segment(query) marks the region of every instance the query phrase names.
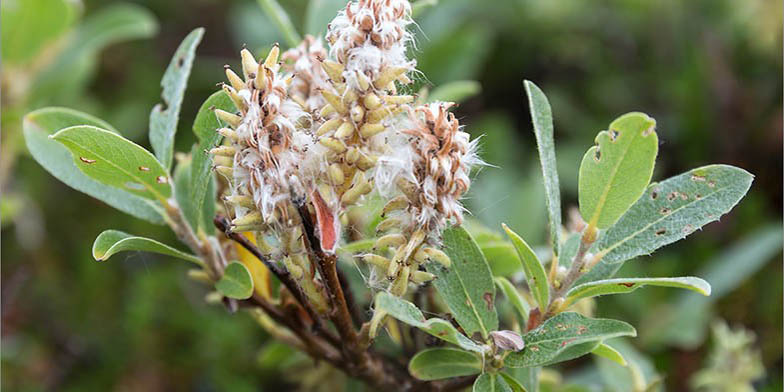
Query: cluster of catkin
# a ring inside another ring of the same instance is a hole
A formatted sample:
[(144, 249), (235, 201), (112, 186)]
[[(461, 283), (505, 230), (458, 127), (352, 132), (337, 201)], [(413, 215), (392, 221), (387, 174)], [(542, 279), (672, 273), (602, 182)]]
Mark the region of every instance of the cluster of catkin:
[(315, 213), (321, 248), (333, 253), (342, 236), (341, 222), (346, 211), (371, 196), (387, 200), (372, 253), (358, 256), (371, 266), (376, 283), (396, 295), (403, 296), (410, 284), (419, 284), (432, 280), (433, 276), (419, 267), (432, 260), (449, 266), (450, 260), (438, 247), (440, 232), (450, 223), (461, 223), (464, 210), (458, 199), (469, 189), (471, 168), (480, 162), (476, 154), (476, 141), (470, 141), (446, 103), (414, 104), (414, 96), (402, 93), (410, 83), (417, 62), (409, 58), (411, 7), (407, 0), (361, 0), (349, 2), (327, 28), (327, 51), (318, 39), (307, 37), (299, 46), (281, 54), (275, 45), (265, 60), (257, 63), (248, 49), (242, 51), (242, 76), (226, 68), (228, 83), (223, 88), (239, 110), (235, 114), (216, 109), (216, 114), (231, 127), (219, 130), (226, 143), (212, 150), (216, 170), (230, 181), (224, 198), (233, 217), (232, 224), (234, 231), (254, 233), (258, 246), (274, 260), (281, 260), (301, 285), (304, 293), (322, 310), (327, 306), (321, 286), (302, 243), (303, 227), (296, 209), (304, 203)]

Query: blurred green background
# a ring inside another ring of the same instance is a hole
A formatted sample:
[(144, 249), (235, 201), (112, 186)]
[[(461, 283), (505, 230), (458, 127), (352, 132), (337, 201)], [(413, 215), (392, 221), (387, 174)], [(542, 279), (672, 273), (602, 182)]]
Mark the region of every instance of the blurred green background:
[[(461, 103), (457, 115), (473, 135), (483, 135), (483, 158), (492, 165), (478, 173), (467, 203), (475, 218), (493, 228), (505, 221), (532, 243), (546, 242), (545, 212), (540, 173), (522, 82), (530, 78), (550, 97), (555, 120), (557, 153), (566, 209), (576, 204), (577, 171), (582, 154), (613, 118), (628, 111), (641, 110), (657, 119), (661, 145), (654, 179), (663, 179), (697, 166), (716, 162), (740, 166), (756, 175), (751, 192), (732, 213), (680, 243), (625, 265), (622, 275), (671, 276), (698, 274), (714, 285), (714, 295), (708, 299), (659, 288), (597, 301), (597, 315), (625, 319), (637, 327), (641, 337), (630, 342), (647, 356), (669, 391), (688, 390), (690, 377), (705, 365), (712, 345), (708, 326), (715, 318), (754, 331), (766, 374), (753, 385), (763, 391), (782, 391), (782, 299), (781, 226), (782, 196), (782, 2), (767, 0), (659, 0), (555, 1), (533, 0), (441, 0), (436, 7), (423, 7), (416, 17), (416, 55), (421, 72), (415, 90), (461, 80), (477, 80), (482, 91)], [(223, 78), (223, 64), (237, 65), (243, 44), (257, 53), (284, 39), (254, 0), (145, 0), (126, 2), (104, 0), (3, 0), (2, 5), (2, 293), (2, 388), (9, 390), (154, 390), (235, 391), (292, 389), (290, 371), (284, 371), (279, 346), (265, 346), (267, 337), (249, 316), (204, 304), (205, 289), (185, 278), (186, 265), (149, 254), (134, 254), (102, 264), (91, 260), (91, 242), (101, 230), (112, 228), (177, 243), (167, 229), (133, 219), (58, 182), (30, 158), (21, 135), (21, 118), (27, 111), (46, 106), (66, 106), (99, 116), (145, 147), (149, 111), (160, 98), (160, 78), (180, 40), (196, 26), (206, 27), (183, 105), (177, 143), (178, 151), (187, 151), (194, 140), (190, 128), (197, 109)], [(287, 0), (281, 2), (301, 33), (309, 26), (325, 26), (343, 0)], [(601, 364), (585, 359), (565, 365), (562, 376), (596, 390), (615, 390)], [(329, 373), (321, 368), (321, 387), (330, 390)]]

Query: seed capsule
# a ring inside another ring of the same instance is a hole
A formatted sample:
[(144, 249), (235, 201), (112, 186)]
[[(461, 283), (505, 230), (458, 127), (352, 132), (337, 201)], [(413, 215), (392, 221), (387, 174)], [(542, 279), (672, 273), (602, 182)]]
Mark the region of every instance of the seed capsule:
[(369, 123), (366, 123), (360, 127), (360, 135), (364, 138), (369, 138), (385, 130), (387, 128), (383, 125), (378, 123), (373, 124)]
[(233, 173), (234, 171), (232, 167), (222, 166), (215, 166), (214, 169), (215, 171), (223, 176), (233, 180)]
[(219, 156), (213, 156), (213, 161), (216, 167), (217, 166), (224, 166), (233, 167), (233, 158), (231, 157)]
[(351, 108), (350, 113), (351, 120), (357, 123), (361, 122), (364, 117), (365, 110), (364, 110), (362, 106), (356, 105)]
[(227, 67), (225, 71), (227, 79), (230, 83), (233, 88), (237, 91), (239, 91), (246, 88), (245, 82), (235, 73), (231, 69)]
[(345, 180), (345, 176), (343, 171), (340, 165), (336, 163), (329, 166), (329, 175), (330, 179), (334, 185), (342, 185)]
[(323, 145), (338, 154), (345, 152), (347, 148), (340, 140), (334, 138), (328, 137), (323, 138), (319, 139), (319, 143)]
[(361, 170), (365, 171), (375, 166), (377, 159), (377, 157), (369, 155), (361, 155), (357, 162), (356, 161), (356, 166)]
[(338, 113), (342, 114), (346, 114), (347, 110), (346, 106), (342, 101), (340, 97), (329, 91), (325, 90), (321, 90), (322, 95), (325, 99)]
[(232, 222), (232, 225), (236, 226), (257, 225), (263, 224), (264, 222), (260, 212), (256, 211), (253, 211), (242, 217), (235, 218)]
[(395, 227), (399, 227), (402, 222), (398, 219), (390, 218), (386, 218), (377, 225), (375, 231), (378, 233), (387, 231)]
[(279, 44), (275, 43), (265, 59), (264, 64), (268, 69), (273, 69), (273, 67), (277, 66), (278, 59), (280, 51)]
[(435, 279), (437, 277), (433, 274), (425, 271), (414, 271), (412, 275), (411, 276), (411, 280), (413, 283), (420, 284), (426, 283), (431, 281)]
[(237, 93), (235, 89), (228, 85), (224, 84), (223, 83), (222, 88), (226, 93), (238, 109), (244, 109), (246, 106), (245, 102)]
[(334, 136), (339, 139), (344, 139), (350, 137), (354, 132), (355, 128), (353, 124), (349, 121), (344, 121), (338, 128)]
[(442, 251), (431, 247), (424, 248), (425, 254), (432, 260), (437, 262), (448, 268), (451, 266), (451, 261), (448, 255)]
[(371, 82), (367, 75), (366, 75), (362, 72), (358, 72), (356, 73), (357, 77), (357, 80), (359, 87), (361, 91), (366, 91), (368, 90), (370, 86), (370, 82)]
[(236, 150), (234, 147), (230, 146), (219, 146), (214, 148), (213, 148), (209, 151), (211, 155), (216, 155), (228, 157), (232, 157), (236, 154)]
[(392, 246), (397, 247), (402, 245), (406, 243), (406, 237), (402, 234), (396, 233), (388, 234), (378, 238), (373, 247), (375, 249), (380, 249)]
[(342, 82), (343, 78), (342, 74), (344, 70), (344, 66), (334, 61), (329, 60), (325, 60), (321, 62), (322, 68), (332, 81), (337, 82)]
[(359, 150), (354, 147), (350, 147), (352, 148), (349, 148), (345, 156), (346, 162), (349, 164), (353, 164), (359, 159), (361, 154)]
[(332, 119), (325, 122), (320, 126), (316, 132), (317, 137), (318, 136), (322, 136), (335, 129), (341, 124), (342, 120), (339, 118), (334, 118), (336, 119)]
[(256, 207), (253, 200), (250, 196), (239, 195), (227, 196), (223, 198), (228, 203), (251, 209)]
[(345, 192), (341, 198), (341, 202), (345, 205), (349, 205), (353, 204), (363, 195), (369, 193), (372, 189), (372, 184), (365, 182), (355, 184)]
[(241, 123), (241, 117), (234, 114), (225, 111), (220, 109), (215, 109), (214, 111), (218, 118), (223, 121), (235, 128)]
[(238, 136), (236, 132), (233, 130), (229, 128), (219, 128), (217, 132), (221, 135), (227, 138), (234, 140), (234, 141), (238, 140)]
[(390, 212), (407, 208), (410, 204), (408, 199), (405, 195), (400, 195), (387, 202), (385, 206), (383, 207), (381, 215), (383, 217)]
[(373, 110), (378, 108), (380, 107), (382, 103), (380, 99), (377, 95), (373, 93), (369, 93), (364, 97), (363, 102), (364, 106), (369, 110)]
[(374, 254), (366, 254), (361, 257), (365, 263), (374, 265), (383, 269), (387, 270), (389, 267), (390, 260), (382, 256)]
[(336, 111), (335, 109), (332, 105), (328, 104), (321, 109), (319, 113), (321, 117), (325, 118), (332, 114), (337, 112)]
[(395, 110), (391, 109), (388, 107), (380, 107), (380, 108), (370, 111), (366, 114), (366, 121), (369, 123), (377, 123), (381, 121), (388, 116), (392, 114)]
[(405, 67), (391, 67), (384, 69), (374, 82), (375, 87), (379, 89), (385, 88), (392, 82), (405, 73), (408, 69)]
[(207, 273), (203, 270), (195, 269), (190, 269), (192, 270), (188, 270), (187, 274), (189, 278), (193, 280), (201, 283), (210, 284), (212, 283), (212, 281)]
[(387, 104), (406, 104), (410, 103), (414, 101), (414, 97), (410, 95), (399, 95), (397, 96), (388, 96), (384, 99)]
[(404, 295), (406, 293), (408, 285), (410, 273), (410, 267), (404, 266), (395, 280), (390, 290), (393, 295), (400, 296)]
[(255, 73), (258, 67), (258, 63), (256, 62), (254, 57), (249, 50), (245, 49), (241, 50), (242, 66), (245, 79), (248, 80), (253, 79), (251, 75), (255, 76)]

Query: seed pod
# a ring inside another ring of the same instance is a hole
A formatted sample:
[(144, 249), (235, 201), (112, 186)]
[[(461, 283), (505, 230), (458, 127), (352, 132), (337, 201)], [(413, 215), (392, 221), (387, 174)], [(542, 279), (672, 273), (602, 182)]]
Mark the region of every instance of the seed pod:
[(342, 153), (346, 151), (346, 147), (340, 140), (330, 137), (326, 137), (328, 138), (323, 138), (319, 139), (319, 143), (323, 145), (338, 154)]
[(255, 208), (255, 205), (252, 198), (250, 196), (238, 195), (230, 196), (223, 197), (225, 201), (231, 204), (240, 206), (246, 208), (252, 209)]
[(390, 290), (393, 295), (400, 296), (404, 295), (406, 293), (409, 281), (410, 273), (410, 267), (405, 266), (401, 269)]
[(343, 171), (340, 165), (336, 163), (329, 166), (329, 171), (328, 171), (330, 179), (334, 185), (342, 185), (345, 180), (345, 176)]
[(368, 90), (370, 86), (370, 82), (371, 82), (367, 75), (366, 75), (362, 72), (358, 72), (356, 73), (357, 77), (357, 80), (359, 87), (361, 91), (366, 91)]
[(396, 96), (388, 96), (384, 98), (384, 101), (388, 104), (406, 104), (410, 103), (414, 101), (414, 97), (410, 95), (400, 95)]
[(215, 109), (215, 113), (219, 119), (227, 123), (235, 128), (240, 124), (242, 120), (240, 116), (225, 111), (220, 109)]
[(234, 104), (238, 109), (242, 109), (246, 108), (245, 102), (237, 93), (235, 89), (228, 85), (224, 84), (223, 83), (222, 88), (226, 94), (227, 94)]
[(397, 247), (402, 245), (406, 243), (406, 239), (403, 234), (395, 233), (391, 233), (393, 234), (388, 234), (378, 238), (374, 244), (373, 249), (380, 249), (392, 246)]
[(332, 105), (328, 104), (327, 104), (319, 111), (320, 116), (325, 118), (332, 114), (337, 112), (336, 111), (335, 109)]
[(225, 70), (226, 76), (232, 87), (237, 91), (239, 91), (247, 87), (245, 83), (236, 73), (234, 73), (228, 66)]
[(390, 260), (382, 256), (370, 253), (372, 254), (366, 254), (362, 256), (363, 261), (368, 264), (374, 265), (385, 270), (387, 270), (389, 267)]
[(213, 161), (216, 166), (222, 166), (233, 167), (233, 158), (231, 157), (217, 156), (213, 156)]
[(382, 103), (380, 99), (377, 95), (373, 93), (370, 93), (364, 96), (363, 102), (364, 106), (369, 110), (371, 110), (378, 109), (381, 105)]
[(332, 81), (337, 82), (342, 82), (343, 78), (342, 74), (344, 70), (344, 66), (341, 64), (334, 61), (329, 60), (325, 60), (321, 62), (322, 68)]
[(301, 280), (304, 276), (304, 272), (303, 268), (293, 262), (289, 256), (284, 259), (284, 264), (286, 268), (293, 278), (297, 280)]
[(358, 94), (357, 93), (354, 89), (349, 89), (344, 92), (341, 92), (342, 96), (342, 102), (348, 106), (349, 106), (355, 103), (359, 98)]
[(345, 155), (345, 159), (348, 164), (353, 164), (359, 159), (361, 155), (360, 151), (356, 148), (355, 147), (350, 147)]
[(259, 225), (264, 223), (263, 219), (259, 211), (252, 211), (244, 216), (236, 218), (231, 222), (233, 226), (257, 225)]
[(233, 130), (229, 128), (221, 128), (216, 131), (222, 136), (228, 138), (234, 141), (238, 140), (238, 136), (236, 132)]
[(370, 123), (366, 123), (360, 127), (360, 135), (364, 138), (369, 138), (385, 130), (387, 128), (382, 124), (376, 123), (374, 124)]
[(370, 169), (376, 165), (377, 159), (375, 156), (367, 155), (362, 154), (364, 155), (360, 155), (360, 157), (356, 163), (356, 166), (361, 170), (365, 171)]
[(371, 123), (378, 123), (388, 116), (394, 111), (388, 107), (380, 107), (380, 108), (367, 112), (366, 117), (366, 122)]
[(405, 67), (391, 67), (383, 70), (374, 82), (374, 86), (379, 89), (385, 88), (392, 82), (405, 73), (409, 69)]
[(210, 278), (208, 273), (203, 270), (197, 269), (190, 269), (187, 273), (188, 277), (193, 280), (201, 283), (208, 284), (212, 284), (212, 279)]
[(349, 121), (344, 121), (338, 128), (334, 136), (339, 139), (345, 139), (349, 137), (354, 133), (355, 129), (354, 125)]
[(253, 79), (251, 75), (255, 76), (255, 73), (258, 67), (258, 63), (256, 62), (254, 57), (248, 49), (244, 49), (241, 51), (242, 65), (243, 71), (245, 79), (248, 80)]
[(233, 167), (223, 166), (215, 166), (214, 169), (216, 172), (227, 178), (233, 181), (233, 177), (234, 171)]
[(364, 115), (365, 111), (363, 107), (359, 105), (355, 105), (350, 109), (350, 114), (351, 120), (357, 123), (361, 122), (364, 117)]
[(334, 118), (336, 119), (331, 119), (325, 122), (320, 126), (316, 132), (317, 137), (318, 136), (322, 136), (335, 129), (341, 124), (342, 120), (339, 118)]
[(329, 91), (321, 89), (322, 95), (327, 102), (339, 113), (343, 115), (347, 113), (347, 107), (342, 101), (340, 97)]
[(270, 51), (267, 56), (264, 62), (264, 66), (268, 68), (269, 69), (273, 69), (273, 67), (277, 66), (280, 50), (279, 46), (276, 42)]
[(395, 227), (399, 227), (401, 223), (401, 220), (392, 218), (386, 218), (377, 225), (375, 229), (377, 233), (387, 231)]
[(369, 338), (374, 339), (377, 335), (378, 328), (383, 324), (388, 313), (382, 310), (376, 309), (371, 319), (370, 324), (368, 331)]
[(435, 279), (437, 277), (433, 274), (425, 271), (414, 271), (412, 275), (411, 276), (411, 280), (413, 283), (420, 284), (426, 283), (431, 281)]
[(430, 259), (426, 253), (424, 251), (424, 247), (422, 247), (416, 251), (413, 256), (414, 260), (418, 263), (424, 263), (430, 261)]
[(423, 249), (423, 250), (428, 257), (432, 260), (437, 262), (448, 268), (451, 266), (451, 261), (448, 255), (442, 251), (431, 247), (427, 247)]
[(403, 195), (400, 195), (387, 202), (385, 206), (383, 207), (381, 215), (383, 217), (390, 212), (407, 208), (409, 205), (409, 201), (407, 197)]
[(368, 193), (372, 190), (372, 184), (365, 182), (356, 183), (349, 188), (343, 195), (341, 198), (341, 202), (345, 205), (350, 205), (355, 203), (359, 198), (361, 196)]
[(219, 147), (212, 148), (209, 152), (210, 154), (228, 157), (232, 157), (236, 154), (236, 150), (234, 147), (230, 146), (217, 146)]

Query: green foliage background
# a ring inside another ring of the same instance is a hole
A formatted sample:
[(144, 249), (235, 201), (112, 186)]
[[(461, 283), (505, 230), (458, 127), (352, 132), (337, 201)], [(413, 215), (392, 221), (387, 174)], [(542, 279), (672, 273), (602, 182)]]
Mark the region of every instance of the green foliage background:
[[(642, 337), (632, 343), (651, 357), (669, 390), (686, 390), (689, 377), (701, 367), (708, 351), (707, 322), (717, 316), (755, 331), (767, 374), (757, 387), (767, 391), (781, 390), (782, 330), (781, 202), (782, 198), (782, 47), (780, 2), (760, 0), (637, 1), (442, 0), (417, 16), (417, 56), (423, 86), (459, 80), (478, 80), (482, 92), (464, 102), (456, 112), (473, 135), (483, 134), (483, 158), (494, 166), (480, 171), (467, 202), (476, 219), (499, 231), (502, 220), (534, 246), (547, 239), (545, 199), (522, 79), (534, 80), (551, 99), (564, 205), (576, 205), (577, 172), (582, 155), (600, 130), (621, 113), (640, 109), (656, 119), (660, 145), (654, 181), (712, 162), (736, 165), (757, 175), (751, 192), (731, 214), (681, 243), (624, 267), (620, 276), (700, 275), (714, 285), (714, 299), (700, 304), (676, 291), (651, 289), (598, 301), (597, 315), (625, 320), (636, 326)], [(11, 390), (271, 390), (292, 384), (283, 367), (295, 362), (278, 346), (265, 346), (267, 338), (250, 317), (203, 304), (204, 289), (185, 277), (186, 266), (155, 255), (137, 254), (105, 263), (93, 262), (90, 246), (98, 233), (110, 227), (176, 244), (168, 230), (129, 217), (58, 182), (30, 158), (22, 144), (15, 162), (3, 157), (2, 281), (2, 387)], [(129, 138), (145, 146), (149, 111), (160, 99), (160, 77), (180, 40), (196, 26), (206, 27), (182, 108), (176, 151), (188, 151), (194, 140), (190, 130), (196, 111), (223, 78), (222, 64), (238, 65), (243, 43), (258, 54), (274, 42), (285, 42), (255, 0), (142, 0), (133, 2), (149, 10), (159, 24), (145, 38), (121, 42), (95, 54), (95, 63), (77, 72), (66, 68), (51, 88), (19, 104), (8, 96), (27, 77), (21, 68), (3, 67), (2, 111), (3, 148), (19, 142), (22, 114), (47, 105), (67, 106), (104, 118)], [(306, 0), (281, 1), (297, 27), (325, 25), (339, 1), (323, 0), (324, 12), (307, 12)], [(85, 0), (70, 29), (118, 1)], [(567, 364), (565, 374), (590, 380), (589, 359)], [(340, 379), (321, 367), (321, 387), (328, 391)], [(728, 248), (744, 240), (749, 246), (727, 256)], [(14, 37), (3, 30), (3, 48)], [(44, 51), (63, 43), (46, 41)], [(81, 84), (68, 76), (86, 74)], [(726, 266), (705, 276), (710, 266)], [(707, 313), (680, 310), (707, 309)]]

